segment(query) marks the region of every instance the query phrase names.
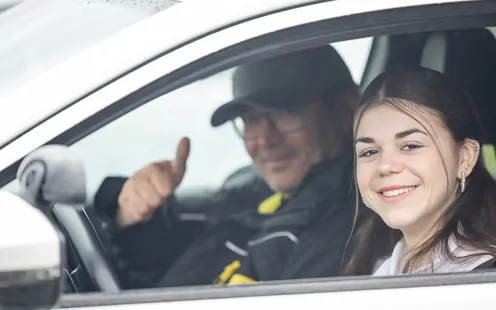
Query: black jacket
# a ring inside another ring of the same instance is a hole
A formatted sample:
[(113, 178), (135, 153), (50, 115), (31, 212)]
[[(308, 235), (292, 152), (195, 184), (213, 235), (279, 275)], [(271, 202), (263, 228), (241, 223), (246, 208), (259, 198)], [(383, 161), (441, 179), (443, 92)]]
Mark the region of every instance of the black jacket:
[[(187, 198), (173, 197), (148, 221), (128, 228), (113, 231), (110, 235), (113, 257), (118, 269), (118, 275), (124, 288), (167, 287), (211, 284), (326, 277), (339, 276), (345, 258), (345, 251), (352, 229), (356, 208), (355, 194), (352, 179), (352, 156), (348, 155), (316, 166), (308, 175), (298, 191), (272, 214), (260, 214), (257, 210), (259, 203), (273, 194), (262, 179), (250, 169), (230, 177), (220, 190), (212, 194)], [(95, 196), (95, 209), (103, 218), (114, 219), (117, 204), (117, 197), (125, 180), (124, 178), (106, 178)]]

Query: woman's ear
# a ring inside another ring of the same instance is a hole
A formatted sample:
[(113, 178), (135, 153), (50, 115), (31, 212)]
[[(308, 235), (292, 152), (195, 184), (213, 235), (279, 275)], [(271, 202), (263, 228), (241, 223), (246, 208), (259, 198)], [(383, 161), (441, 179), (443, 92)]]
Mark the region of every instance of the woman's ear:
[(465, 177), (468, 177), (471, 173), (477, 162), (480, 152), (481, 147), (478, 141), (471, 139), (465, 139), (463, 144), (460, 148), (460, 161), (457, 176), (460, 180), (462, 177), (462, 172), (465, 172)]

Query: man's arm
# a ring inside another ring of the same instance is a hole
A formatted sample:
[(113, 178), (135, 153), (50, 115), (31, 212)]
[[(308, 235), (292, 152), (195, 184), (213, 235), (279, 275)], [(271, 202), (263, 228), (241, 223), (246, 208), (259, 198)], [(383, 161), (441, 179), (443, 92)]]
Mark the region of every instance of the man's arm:
[(96, 212), (107, 222), (109, 229), (106, 238), (111, 247), (110, 252), (117, 268), (117, 273), (124, 289), (154, 287), (159, 280), (178, 257), (191, 243), (197, 235), (203, 228), (203, 221), (181, 221), (176, 213), (180, 207), (174, 197), (167, 200), (165, 204), (157, 209), (149, 220), (130, 226), (119, 229), (116, 222), (116, 214), (118, 207), (117, 200), (126, 178), (109, 177), (104, 180), (95, 196), (94, 205)]
[[(127, 179), (113, 177), (105, 179), (98, 191), (94, 200), (95, 209), (100, 216), (107, 219), (110, 228), (107, 239), (118, 268), (118, 275), (124, 288), (134, 288), (155, 287), (159, 281), (176, 260), (204, 229), (207, 223), (214, 224), (219, 219), (235, 213), (243, 212), (254, 206), (260, 201), (260, 197), (267, 197), (271, 191), (260, 176), (252, 169), (241, 169), (229, 176), (220, 189), (214, 191), (200, 193), (196, 192), (192, 195), (182, 196), (178, 194), (165, 199), (165, 203), (157, 208), (152, 214), (151, 218), (123, 228), (118, 228), (117, 214), (122, 208), (119, 204), (119, 198)], [(137, 205), (130, 202), (137, 201), (132, 199), (126, 201), (128, 211), (133, 211)], [(133, 187), (128, 187), (128, 192), (132, 192)], [(142, 204), (143, 200), (138, 199)]]

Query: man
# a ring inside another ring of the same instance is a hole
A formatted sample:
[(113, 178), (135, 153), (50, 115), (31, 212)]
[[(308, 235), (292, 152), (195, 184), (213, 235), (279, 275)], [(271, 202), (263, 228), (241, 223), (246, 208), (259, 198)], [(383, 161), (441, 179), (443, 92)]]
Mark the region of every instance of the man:
[(324, 46), (272, 58), (238, 67), (233, 76), (233, 100), (219, 107), (210, 120), (214, 127), (232, 121), (253, 161), (253, 167), (246, 167), (233, 174), (217, 192), (197, 199), (178, 197), (174, 194), (186, 171), (190, 140), (185, 138), (179, 141), (175, 159), (150, 164), (129, 178), (106, 178), (95, 197), (95, 210), (110, 220), (114, 228), (110, 233), (113, 256), (117, 262), (119, 277), (124, 288), (163, 287), (194, 285), (247, 283), (261, 281), (338, 276), (345, 258), (345, 250), (351, 234), (356, 210), (352, 178), (352, 122), (354, 106), (358, 98), (358, 91), (344, 62), (331, 46)]

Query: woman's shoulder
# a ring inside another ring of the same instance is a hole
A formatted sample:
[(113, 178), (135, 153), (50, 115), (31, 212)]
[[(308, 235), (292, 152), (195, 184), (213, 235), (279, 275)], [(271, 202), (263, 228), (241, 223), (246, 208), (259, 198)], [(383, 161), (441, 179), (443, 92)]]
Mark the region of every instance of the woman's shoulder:
[(491, 257), (493, 258), (488, 258), (490, 259), (476, 266), (473, 270), (481, 270), (496, 269), (496, 257)]
[(373, 276), (383, 276), (390, 275), (391, 263), (391, 256), (389, 256), (378, 260), (375, 264), (373, 270)]

